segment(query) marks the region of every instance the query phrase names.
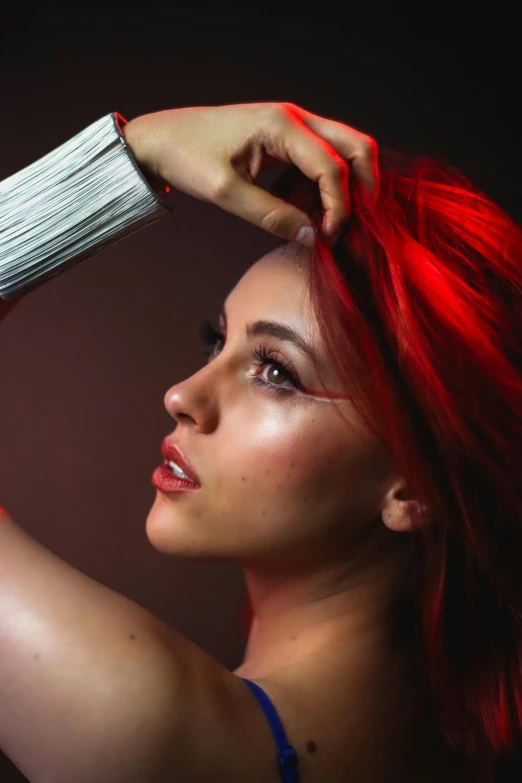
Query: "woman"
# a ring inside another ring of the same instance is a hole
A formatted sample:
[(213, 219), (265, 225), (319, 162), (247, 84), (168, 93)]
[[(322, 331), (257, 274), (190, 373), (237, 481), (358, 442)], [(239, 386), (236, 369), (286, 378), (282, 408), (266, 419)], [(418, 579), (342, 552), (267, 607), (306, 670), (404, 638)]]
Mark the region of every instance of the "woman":
[[(204, 324), (209, 360), (195, 375), (167, 390), (165, 404), (177, 427), (163, 445), (164, 463), (152, 475), (157, 494), (145, 525), (150, 542), (162, 553), (239, 561), (247, 583), (252, 621), (243, 662), (233, 673), (149, 612), (68, 566), (23, 531), (5, 512), (0, 517), (0, 685), (1, 689), (0, 746), (31, 781), (334, 781), (493, 781), (494, 761), (516, 749), (522, 722), (521, 644), (520, 311), (522, 284), (520, 231), (501, 211), (448, 166), (381, 153), (365, 134), (287, 103), (171, 109), (126, 121), (118, 114), (103, 118), (60, 148), (1, 183), (3, 215), (0, 278), (4, 315), (22, 294), (115, 239), (169, 212), (159, 196), (172, 187), (213, 203), (289, 241), (255, 262), (228, 295), (217, 326)], [(270, 194), (254, 184), (261, 169), (280, 163), (286, 170)]]

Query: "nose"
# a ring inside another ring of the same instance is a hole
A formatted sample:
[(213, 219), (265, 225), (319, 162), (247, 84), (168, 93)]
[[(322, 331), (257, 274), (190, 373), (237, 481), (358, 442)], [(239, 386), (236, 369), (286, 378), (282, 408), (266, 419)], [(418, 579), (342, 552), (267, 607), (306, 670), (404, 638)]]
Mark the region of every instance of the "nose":
[(202, 432), (211, 432), (217, 426), (218, 416), (217, 396), (215, 392), (216, 384), (211, 380), (210, 367), (206, 365), (193, 375), (168, 389), (164, 397), (164, 404), (167, 411), (178, 424), (184, 423)]

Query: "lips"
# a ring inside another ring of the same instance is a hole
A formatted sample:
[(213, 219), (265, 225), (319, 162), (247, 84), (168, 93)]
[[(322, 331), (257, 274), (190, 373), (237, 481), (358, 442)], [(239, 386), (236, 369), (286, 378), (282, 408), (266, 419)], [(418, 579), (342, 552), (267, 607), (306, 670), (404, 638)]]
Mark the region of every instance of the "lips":
[(193, 482), (199, 486), (201, 486), (201, 482), (197, 473), (191, 464), (179, 449), (178, 447), (169, 443), (165, 438), (162, 443), (161, 453), (166, 460), (175, 462)]

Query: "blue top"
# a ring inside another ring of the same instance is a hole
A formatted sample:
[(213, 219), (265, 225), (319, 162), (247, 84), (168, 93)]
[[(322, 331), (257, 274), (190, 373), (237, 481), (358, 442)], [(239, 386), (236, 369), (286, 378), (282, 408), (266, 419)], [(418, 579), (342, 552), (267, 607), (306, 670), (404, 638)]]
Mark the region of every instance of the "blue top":
[(270, 725), (278, 750), (278, 763), (281, 783), (300, 783), (300, 778), (298, 770), (298, 757), (294, 747), (289, 745), (287, 739), (285, 732), (277, 713), (269, 697), (261, 687), (249, 679), (240, 678), (248, 684), (256, 697)]

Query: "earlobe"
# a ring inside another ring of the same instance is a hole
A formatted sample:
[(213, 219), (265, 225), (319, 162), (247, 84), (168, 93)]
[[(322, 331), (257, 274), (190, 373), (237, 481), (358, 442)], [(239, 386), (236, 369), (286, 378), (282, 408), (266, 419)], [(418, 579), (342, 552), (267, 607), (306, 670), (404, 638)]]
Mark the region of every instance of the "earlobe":
[(393, 510), (388, 509), (382, 510), (382, 518), (385, 525), (390, 529), (397, 532), (411, 532), (422, 528), (428, 525), (431, 520), (428, 507), (415, 500), (399, 501)]
[(404, 484), (401, 483), (390, 490), (387, 496), (385, 505), (381, 513), (384, 524), (391, 530), (398, 532), (409, 532), (423, 528), (431, 523), (431, 515), (429, 506), (416, 498), (407, 496)]

